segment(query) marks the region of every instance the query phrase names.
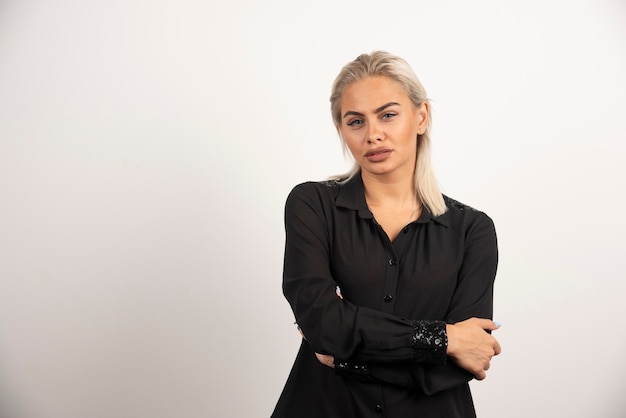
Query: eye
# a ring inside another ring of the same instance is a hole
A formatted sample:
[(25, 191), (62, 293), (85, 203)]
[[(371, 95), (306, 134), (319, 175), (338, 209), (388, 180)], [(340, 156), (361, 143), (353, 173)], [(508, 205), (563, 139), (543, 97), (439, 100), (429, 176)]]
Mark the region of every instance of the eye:
[(359, 119), (354, 119), (350, 121), (346, 124), (349, 126), (357, 127), (363, 124), (363, 120)]
[(394, 113), (385, 113), (380, 117), (383, 119), (391, 119), (396, 116), (398, 115)]

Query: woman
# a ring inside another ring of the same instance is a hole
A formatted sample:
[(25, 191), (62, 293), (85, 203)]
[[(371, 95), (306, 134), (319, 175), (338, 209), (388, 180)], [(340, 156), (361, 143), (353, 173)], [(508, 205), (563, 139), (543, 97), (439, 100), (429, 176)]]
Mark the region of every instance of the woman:
[(484, 379), (492, 357), (500, 353), (500, 345), (489, 333), (499, 327), (492, 320), (493, 288), (497, 263), (497, 244), (493, 223), (487, 215), (440, 194), (430, 163), (430, 109), (426, 93), (409, 65), (403, 59), (381, 51), (362, 55), (344, 67), (334, 82), (330, 101), (333, 120), (342, 141), (356, 160), (352, 172), (325, 182), (308, 182), (295, 187), (287, 199), (285, 213), (286, 239), (283, 288), (303, 336), (301, 347), (272, 418), (456, 417), (476, 417), (468, 383), (473, 378)]

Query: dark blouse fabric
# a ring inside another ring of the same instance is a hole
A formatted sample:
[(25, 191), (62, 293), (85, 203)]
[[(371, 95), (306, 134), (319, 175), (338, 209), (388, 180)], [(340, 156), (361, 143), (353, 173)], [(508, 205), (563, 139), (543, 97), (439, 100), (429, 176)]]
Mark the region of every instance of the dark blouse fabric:
[[(428, 339), (445, 325), (474, 317), (492, 318), (493, 288), (498, 258), (495, 225), (486, 214), (446, 197), (447, 213), (434, 217), (425, 208), (418, 220), (407, 225), (392, 242), (374, 218), (365, 201), (362, 179), (358, 176), (342, 186), (334, 182), (307, 182), (294, 187), (287, 199), (285, 210), (286, 243), (284, 264), (283, 291), (305, 336), (283, 391), (272, 414), (272, 418), (345, 418), (476, 417), (468, 383), (473, 376), (442, 356), (428, 356), (428, 343), (420, 351), (415, 345), (416, 329), (421, 327)], [(315, 352), (329, 354), (335, 357), (335, 369), (324, 366), (316, 359)], [(340, 287), (344, 300), (336, 295), (336, 286)]]

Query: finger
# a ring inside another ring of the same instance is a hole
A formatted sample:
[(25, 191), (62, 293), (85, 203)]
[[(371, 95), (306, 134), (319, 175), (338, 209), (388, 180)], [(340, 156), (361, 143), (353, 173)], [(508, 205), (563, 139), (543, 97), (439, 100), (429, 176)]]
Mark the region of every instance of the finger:
[(478, 380), (482, 380), (486, 378), (486, 374), (484, 370), (479, 370), (481, 371), (478, 371), (474, 374), (476, 379)]
[(481, 327), (486, 330), (492, 331), (496, 330), (500, 328), (500, 324), (488, 319), (481, 319)]
[(494, 355), (498, 355), (502, 352), (501, 347), (497, 340), (495, 341), (494, 350)]
[(477, 326), (483, 329), (488, 330), (497, 329), (497, 325), (491, 320), (486, 318), (481, 318), (473, 317), (463, 322), (473, 325), (473, 326)]
[(334, 368), (334, 357), (329, 355), (321, 354), (316, 352), (315, 355), (320, 363), (324, 365), (329, 367)]

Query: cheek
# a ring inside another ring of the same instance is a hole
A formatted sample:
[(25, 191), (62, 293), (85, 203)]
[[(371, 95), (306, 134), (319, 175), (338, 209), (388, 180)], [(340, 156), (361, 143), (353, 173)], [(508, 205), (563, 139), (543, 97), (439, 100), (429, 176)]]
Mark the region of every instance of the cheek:
[(403, 133), (403, 135), (407, 144), (411, 146), (416, 146), (418, 137), (418, 133), (417, 128), (410, 126), (411, 127), (407, 127)]
[(349, 150), (352, 155), (356, 157), (358, 149), (358, 145), (354, 142), (349, 141), (345, 140), (348, 151)]
[(355, 136), (357, 135), (351, 135), (348, 133), (347, 135), (342, 132), (342, 137), (348, 149), (349, 150), (353, 153), (359, 146), (361, 141)]

